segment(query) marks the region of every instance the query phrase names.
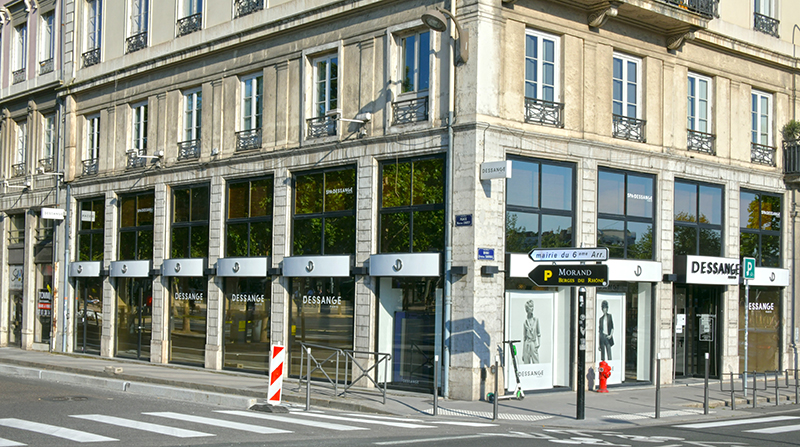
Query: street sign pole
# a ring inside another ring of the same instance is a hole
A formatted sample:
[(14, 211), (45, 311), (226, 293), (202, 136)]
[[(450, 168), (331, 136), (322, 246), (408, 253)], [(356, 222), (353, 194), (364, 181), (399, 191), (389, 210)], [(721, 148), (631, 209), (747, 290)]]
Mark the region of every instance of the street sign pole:
[(749, 280), (755, 278), (755, 258), (749, 258), (745, 257), (743, 260), (743, 275), (745, 287), (745, 310), (744, 353), (743, 389), (746, 397), (747, 389), (747, 380), (748, 358), (749, 345), (748, 341), (749, 325)]
[(577, 410), (576, 419), (580, 420), (584, 420), (585, 416), (585, 382), (586, 334), (586, 288), (582, 287), (578, 291), (578, 326), (579, 330), (578, 339), (577, 374), (578, 378), (577, 383)]

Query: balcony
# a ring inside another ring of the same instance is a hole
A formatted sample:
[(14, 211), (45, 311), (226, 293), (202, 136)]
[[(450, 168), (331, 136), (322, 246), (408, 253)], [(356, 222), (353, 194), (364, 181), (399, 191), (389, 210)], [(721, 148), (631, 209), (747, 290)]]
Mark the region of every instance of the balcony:
[(264, 9), (264, 0), (236, 0), (234, 5), (235, 9), (235, 18), (242, 17), (253, 13), (260, 10)]
[(310, 139), (334, 136), (337, 134), (337, 123), (338, 121), (336, 116), (322, 116), (313, 118), (307, 119), (307, 138)]
[(429, 109), (429, 101), (427, 96), (423, 97), (399, 101), (392, 102), (392, 125), (398, 125), (429, 120), (428, 119)]
[(182, 36), (198, 31), (202, 29), (202, 13), (197, 13), (184, 18), (179, 19), (177, 22), (178, 32), (178, 36)]
[(711, 155), (716, 155), (715, 148), (715, 135), (707, 133), (692, 130), (688, 129), (687, 132), (687, 150), (694, 151)]
[(127, 158), (126, 169), (133, 169), (142, 168), (146, 166), (148, 158), (140, 157), (147, 155), (146, 149), (132, 149), (127, 152)]
[(800, 140), (783, 141), (784, 169), (784, 173), (788, 176), (793, 176), (793, 181), (796, 182), (800, 181)]
[[(200, 139), (191, 140), (178, 143), (178, 160), (196, 159), (200, 157)], [(259, 144), (260, 147), (260, 141)]]
[(563, 118), (564, 104), (555, 102), (530, 98), (525, 98), (525, 122), (564, 128)]
[(15, 177), (20, 177), (25, 175), (26, 173), (26, 162), (16, 164), (12, 165), (12, 176)]
[(775, 37), (779, 37), (779, 33), (778, 31), (779, 25), (779, 21), (774, 18), (754, 12), (754, 29), (756, 30)]
[(12, 72), (12, 73), (13, 81), (12, 79), (13, 84), (16, 84), (25, 81), (26, 72), (25, 68), (21, 68), (23, 69), (16, 70)]
[(755, 143), (751, 143), (751, 162), (771, 166), (776, 166), (775, 159), (776, 148), (774, 147), (759, 144)]
[(39, 67), (39, 75), (43, 75), (54, 71), (54, 61), (53, 57), (48, 59), (40, 62)]
[(98, 64), (100, 61), (100, 48), (95, 48), (83, 53), (82, 55), (83, 65), (84, 68), (94, 65)]
[(44, 158), (39, 160), (38, 163), (39, 172), (53, 172), (54, 170), (54, 160), (53, 156), (48, 158)]
[(236, 151), (241, 151), (261, 148), (262, 142), (262, 137), (261, 128), (253, 129), (236, 132), (237, 143), (236, 144)]
[(613, 114), (613, 136), (617, 138), (640, 142), (645, 142), (645, 127), (646, 121), (644, 120)]
[(85, 160), (81, 163), (83, 164), (82, 175), (87, 176), (97, 175), (99, 171), (99, 158), (94, 158), (92, 159)]
[(609, 19), (619, 19), (625, 22), (639, 24), (644, 27), (661, 33), (669, 38), (684, 35), (689, 32), (707, 28), (709, 21), (719, 16), (719, 0), (568, 0), (550, 0), (558, 3), (580, 8), (588, 17), (588, 26), (595, 28), (599, 28), (605, 25)]
[(126, 39), (126, 54), (135, 52), (147, 47), (147, 33), (146, 31), (131, 36)]

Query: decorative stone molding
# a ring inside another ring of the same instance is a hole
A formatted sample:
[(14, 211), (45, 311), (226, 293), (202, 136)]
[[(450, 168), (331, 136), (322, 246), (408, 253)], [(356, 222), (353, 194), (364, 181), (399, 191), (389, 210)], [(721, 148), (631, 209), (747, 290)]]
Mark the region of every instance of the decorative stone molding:
[(680, 49), (685, 42), (695, 39), (695, 34), (693, 31), (689, 31), (670, 36), (667, 37), (667, 50), (676, 50)]
[(589, 27), (595, 28), (599, 28), (605, 25), (609, 18), (616, 17), (618, 14), (618, 8), (622, 2), (614, 1), (610, 1), (608, 6), (601, 9), (597, 10), (589, 15), (588, 22)]

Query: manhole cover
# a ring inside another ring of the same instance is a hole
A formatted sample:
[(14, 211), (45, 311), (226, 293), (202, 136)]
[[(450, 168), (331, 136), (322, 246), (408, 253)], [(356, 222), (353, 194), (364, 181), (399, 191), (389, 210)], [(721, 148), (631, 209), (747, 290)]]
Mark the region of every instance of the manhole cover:
[(63, 396), (59, 397), (55, 397), (50, 400), (54, 401), (84, 401), (88, 400), (88, 397), (80, 396)]

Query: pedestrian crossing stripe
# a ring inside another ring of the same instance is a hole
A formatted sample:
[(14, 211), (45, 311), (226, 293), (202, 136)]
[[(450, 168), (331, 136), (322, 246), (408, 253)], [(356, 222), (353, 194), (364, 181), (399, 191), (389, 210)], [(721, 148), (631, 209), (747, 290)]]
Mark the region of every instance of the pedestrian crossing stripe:
[(70, 415), (70, 417), (83, 419), (112, 425), (134, 429), (181, 438), (209, 437), (216, 435), (196, 431), (177, 428), (156, 424), (116, 417), (97, 414), (89, 414), (85, 415)]
[(292, 433), (291, 431), (261, 426), (241, 423), (227, 420), (203, 417), (171, 412), (150, 412), (142, 414), (158, 417), (196, 423), (255, 433), (262, 434), (271, 434)]
[[(418, 428), (435, 428), (434, 426), (391, 421), (362, 419), (359, 423), (391, 426), (401, 428), (417, 429)], [(299, 415), (333, 420), (352, 421), (352, 418), (322, 414), (292, 413)]]
[(17, 442), (2, 438), (0, 438), (0, 447), (13, 447), (24, 446), (27, 444), (17, 443)]
[(0, 426), (19, 429), (57, 437), (81, 443), (118, 441), (118, 439), (98, 435), (86, 432), (40, 423), (13, 418), (0, 419)]
[(760, 429), (748, 430), (744, 432), (750, 433), (771, 434), (788, 433), (786, 432), (800, 431), (800, 425), (788, 425), (784, 426), (773, 427)]
[(368, 428), (345, 425), (346, 424), (335, 424), (319, 421), (313, 421), (273, 415), (261, 413), (256, 413), (247, 411), (227, 410), (219, 410), (216, 412), (237, 416), (248, 417), (279, 422), (294, 424), (339, 431), (369, 430)]
[(680, 428), (700, 429), (707, 428), (722, 427), (731, 426), (752, 424), (784, 421), (800, 419), (800, 417), (788, 416), (776, 416), (772, 417), (753, 418), (745, 419), (741, 419), (721, 421), (702, 423), (676, 425), (673, 427)]
[(395, 417), (391, 417), (375, 415), (361, 414), (347, 414), (349, 416), (382, 420), (386, 420), (408, 422), (418, 422), (442, 424), (447, 425), (451, 425), (473, 427), (492, 427), (497, 426), (497, 424), (493, 424), (477, 422), (457, 421), (443, 421), (439, 420), (433, 421), (425, 421), (418, 419), (399, 419)]

